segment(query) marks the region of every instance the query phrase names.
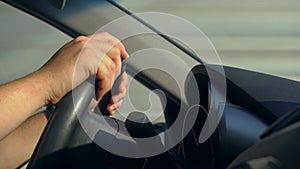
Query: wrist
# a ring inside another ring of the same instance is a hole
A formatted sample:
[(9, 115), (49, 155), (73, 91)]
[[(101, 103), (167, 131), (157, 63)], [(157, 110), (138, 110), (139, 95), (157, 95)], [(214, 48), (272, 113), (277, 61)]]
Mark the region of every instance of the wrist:
[(34, 91), (39, 92), (40, 96), (40, 97), (42, 101), (43, 106), (46, 105), (53, 103), (53, 90), (52, 88), (53, 84), (51, 83), (56, 83), (51, 79), (53, 79), (51, 76), (46, 73), (40, 70), (39, 70), (29, 75), (31, 77), (34, 90)]
[(67, 93), (72, 89), (72, 82), (68, 79), (72, 79), (68, 76), (69, 75), (62, 72), (58, 73), (57, 72), (55, 73), (46, 69), (41, 69), (35, 72), (35, 73), (38, 80), (40, 85), (38, 87), (41, 91), (42, 89), (45, 97), (45, 105), (51, 104), (55, 104)]

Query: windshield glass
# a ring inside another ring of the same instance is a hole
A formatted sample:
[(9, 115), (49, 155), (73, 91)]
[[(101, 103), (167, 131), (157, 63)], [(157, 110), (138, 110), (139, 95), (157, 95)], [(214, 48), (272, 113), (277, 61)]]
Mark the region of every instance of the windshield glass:
[(259, 0), (245, 1), (238, 0), (218, 1), (197, 0), (183, 1), (166, 0), (162, 1), (154, 0), (145, 1), (127, 0), (118, 0), (117, 3), (132, 12), (160, 12), (172, 14), (183, 18), (191, 22), (205, 33), (212, 42), (216, 48), (223, 64), (226, 65), (269, 74), (300, 81), (300, 24), (299, 20), (300, 16), (300, 1), (296, 0), (267, 0), (263, 1)]

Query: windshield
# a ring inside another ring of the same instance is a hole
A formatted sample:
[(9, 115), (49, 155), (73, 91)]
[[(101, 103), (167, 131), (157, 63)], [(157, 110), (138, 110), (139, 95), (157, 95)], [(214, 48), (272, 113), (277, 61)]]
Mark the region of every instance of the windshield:
[(218, 1), (197, 0), (183, 1), (166, 0), (162, 1), (154, 0), (145, 1), (127, 0), (118, 0), (117, 3), (132, 12), (160, 12), (167, 13), (181, 17), (191, 22), (205, 33), (216, 48), (221, 60), (224, 65), (241, 68), (274, 75), (295, 80), (300, 81), (300, 24), (299, 20), (300, 16), (300, 1), (296, 0), (267, 0), (263, 1), (259, 0), (245, 1), (238, 0)]

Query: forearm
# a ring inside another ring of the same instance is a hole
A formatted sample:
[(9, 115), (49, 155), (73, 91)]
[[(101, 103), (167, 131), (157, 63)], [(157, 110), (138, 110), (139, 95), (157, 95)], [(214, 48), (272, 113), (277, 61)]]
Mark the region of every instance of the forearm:
[(47, 103), (47, 98), (46, 98), (48, 90), (47, 87), (48, 86), (46, 80), (37, 73), (32, 74), (18, 80), (5, 84), (0, 86), (0, 108), (1, 106), (0, 117), (1, 121), (0, 126), (0, 140), (2, 139), (15, 129), (29, 117), (31, 116), (34, 111), (43, 106)]
[[(96, 92), (96, 99), (99, 100), (106, 92), (110, 90), (115, 80), (113, 77), (117, 77), (120, 72), (121, 60), (128, 58), (128, 55), (123, 44), (116, 38), (106, 33), (99, 33), (89, 37), (80, 36), (65, 45), (43, 66), (36, 72), (18, 80), (0, 86), (0, 140), (2, 139), (15, 129), (31, 115), (35, 110), (44, 105), (50, 103), (56, 104), (63, 96), (85, 80), (90, 76), (96, 76), (98, 83), (98, 88)], [(124, 94), (119, 96), (117, 103), (113, 103), (108, 109), (111, 113), (119, 107), (124, 96)], [(120, 93), (125, 93), (126, 89), (124, 86), (120, 91)]]
[(15, 168), (17, 167), (26, 161), (30, 158), (44, 128), (47, 122), (47, 120), (46, 113), (39, 113), (27, 119), (21, 126), (20, 126), (6, 137), (2, 140), (0, 142), (0, 168), (2, 169)]

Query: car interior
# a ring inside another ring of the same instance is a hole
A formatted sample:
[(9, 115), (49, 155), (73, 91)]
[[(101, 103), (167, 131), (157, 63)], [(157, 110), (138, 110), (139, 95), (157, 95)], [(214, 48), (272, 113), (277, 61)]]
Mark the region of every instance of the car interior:
[[(93, 168), (114, 169), (133, 168), (140, 169), (166, 168), (191, 169), (201, 168), (208, 169), (300, 169), (300, 163), (298, 159), (300, 153), (300, 147), (298, 143), (300, 136), (300, 82), (270, 74), (228, 66), (205, 63), (200, 57), (195, 56), (195, 52), (189, 49), (180, 42), (159, 32), (159, 28), (153, 25), (147, 20), (135, 15), (117, 1), (75, 0), (47, 0), (40, 1), (4, 0), (1, 8), (16, 8), (35, 20), (51, 26), (47, 31), (52, 32), (56, 42), (46, 41), (41, 42), (49, 52), (44, 54), (44, 48), (26, 52), (36, 52), (36, 56), (40, 55), (44, 57), (32, 57), (20, 64), (18, 59), (9, 58), (9, 52), (3, 54), (0, 59), (1, 71), (1, 84), (20, 77), (33, 71), (47, 61), (59, 47), (69, 40), (79, 35), (88, 35), (97, 32), (99, 28), (125, 17), (126, 23), (131, 27), (118, 27), (114, 30), (103, 27), (102, 31), (113, 32), (117, 37), (123, 34), (130, 34), (135, 29), (144, 30), (147, 34), (139, 34), (122, 40), (132, 58), (123, 63), (124, 69), (129, 76), (130, 82), (128, 93), (129, 97), (125, 99), (123, 108), (113, 117), (103, 115), (104, 110), (100, 108), (107, 99), (103, 98), (99, 104), (100, 112), (90, 112), (87, 107), (93, 97), (95, 86), (91, 80), (85, 82), (68, 94), (56, 105), (47, 108), (53, 108), (49, 121), (41, 137), (32, 157), (25, 166), (29, 169), (52, 168)], [(139, 60), (135, 54), (140, 50), (154, 48), (166, 51), (170, 51), (180, 59), (188, 69), (188, 74), (181, 77), (184, 81), (184, 91), (180, 90), (176, 80), (169, 73), (153, 68), (144, 69), (143, 63), (157, 59), (176, 73), (185, 71), (181, 62), (159, 53), (153, 52), (149, 60), (143, 58)], [(162, 149), (167, 145), (175, 142), (174, 146), (162, 153), (143, 157), (128, 157), (113, 153), (96, 143), (108, 145), (121, 145), (114, 148), (139, 153), (145, 151), (149, 145), (135, 146), (139, 138), (153, 137), (154, 148)], [(203, 142), (198, 142), (202, 132), (210, 116), (209, 109), (214, 105), (216, 97), (212, 94), (214, 89), (227, 100), (221, 105), (224, 109), (217, 127), (209, 138)], [(176, 142), (175, 133), (165, 134), (165, 131), (172, 127), (182, 114), (187, 118), (194, 118), (194, 124), (183, 123), (182, 127), (176, 132), (181, 133), (185, 132), (185, 128), (190, 128), (182, 140)], [(222, 93), (220, 86), (212, 83), (214, 79), (220, 77), (226, 84), (226, 92)], [(94, 124), (98, 126), (92, 135), (87, 132), (87, 127)], [(43, 38), (43, 32), (37, 32), (37, 36), (31, 37), (33, 42)], [(123, 140), (122, 135), (130, 136), (133, 140)], [(216, 71), (212, 79), (210, 73), (216, 70), (222, 70), (224, 74)], [(134, 110), (125, 106), (133, 104)], [(9, 68), (11, 64), (20, 66)], [(98, 124), (99, 120), (106, 125)], [(201, 99), (194, 99), (197, 95)], [(134, 151), (131, 147), (137, 147)]]

